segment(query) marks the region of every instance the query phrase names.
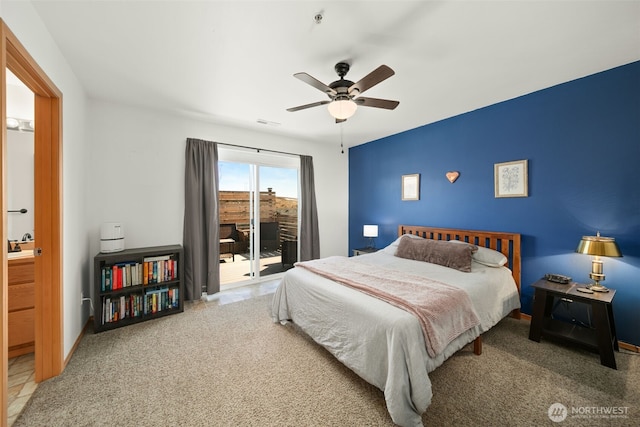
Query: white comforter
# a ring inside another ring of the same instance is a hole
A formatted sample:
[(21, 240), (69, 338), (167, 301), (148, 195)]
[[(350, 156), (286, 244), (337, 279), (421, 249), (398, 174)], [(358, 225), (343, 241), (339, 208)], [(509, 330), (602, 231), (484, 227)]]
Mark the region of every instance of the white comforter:
[(469, 295), (480, 320), (479, 326), (469, 330), (456, 339), (442, 353), (431, 359), (427, 354), (422, 330), (418, 321), (412, 314), (385, 302), (334, 282), (301, 268), (294, 268), (286, 273), (274, 296), (272, 307), (273, 322), (292, 321), (342, 362), (365, 380), (381, 389), (384, 393), (388, 411), (393, 421), (402, 426), (422, 426), (421, 415), (431, 402), (432, 392), (428, 374), (444, 362), (447, 358), (493, 326), (513, 310), (520, 307), (519, 296), (509, 269), (487, 267), (473, 262), (471, 273), (465, 273), (442, 266), (399, 258), (383, 250), (376, 253), (355, 257), (354, 261), (381, 265), (388, 268), (425, 276), (464, 289)]

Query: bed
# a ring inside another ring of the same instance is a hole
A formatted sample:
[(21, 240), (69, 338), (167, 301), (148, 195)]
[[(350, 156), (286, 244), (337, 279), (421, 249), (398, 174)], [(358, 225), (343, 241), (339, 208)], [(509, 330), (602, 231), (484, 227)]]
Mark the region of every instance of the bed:
[[(515, 233), (480, 231), (399, 225), (397, 239), (388, 246), (374, 253), (353, 257), (331, 257), (306, 263), (299, 263), (285, 274), (274, 295), (271, 311), (273, 321), (281, 323), (292, 322), (358, 375), (384, 392), (387, 409), (394, 423), (403, 426), (422, 426), (422, 414), (431, 403), (432, 391), (428, 374), (456, 352), (472, 342), (475, 354), (482, 352), (481, 335), (507, 316), (520, 317), (520, 235)], [(439, 311), (448, 313), (455, 323), (456, 333), (435, 331), (445, 339), (430, 339), (423, 316), (397, 304), (394, 297), (381, 297), (359, 282), (360, 275), (378, 277), (371, 286), (384, 287), (407, 281), (408, 289), (422, 291), (422, 283), (412, 283), (423, 279), (428, 293), (437, 299), (436, 287), (456, 293), (455, 301), (469, 300), (472, 313), (464, 316), (457, 314), (462, 308), (446, 306), (443, 302), (435, 305), (448, 307)], [(446, 266), (438, 259), (435, 263), (407, 258), (406, 251), (412, 245), (446, 246), (446, 250), (461, 251), (451, 246), (462, 246), (473, 252), (469, 272)]]

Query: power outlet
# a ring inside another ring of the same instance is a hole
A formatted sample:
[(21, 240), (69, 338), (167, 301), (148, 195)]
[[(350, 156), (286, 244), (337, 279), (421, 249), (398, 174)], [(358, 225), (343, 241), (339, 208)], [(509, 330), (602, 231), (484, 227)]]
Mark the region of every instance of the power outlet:
[(81, 291), (81, 297), (80, 304), (82, 307), (84, 302), (89, 302), (91, 309), (92, 312), (93, 310), (93, 302), (90, 297), (84, 297), (84, 293), (85, 292)]

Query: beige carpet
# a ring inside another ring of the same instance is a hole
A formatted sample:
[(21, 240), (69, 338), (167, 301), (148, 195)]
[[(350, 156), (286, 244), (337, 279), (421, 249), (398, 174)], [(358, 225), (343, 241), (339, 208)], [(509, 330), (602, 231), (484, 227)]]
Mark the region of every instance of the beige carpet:
[[(268, 312), (271, 295), (226, 305), (197, 303), (188, 307), (184, 313), (99, 334), (87, 333), (62, 375), (41, 384), (14, 426), (392, 426), (382, 392), (362, 380), (294, 327), (272, 324)], [(484, 355), (474, 356), (469, 345), (431, 374), (434, 393), (433, 402), (423, 417), (426, 426), (527, 426), (556, 425), (547, 417), (550, 405), (557, 402), (568, 407), (569, 415), (559, 426), (636, 426), (640, 417), (640, 356), (626, 352), (617, 353), (618, 371), (601, 366), (597, 355), (550, 342), (535, 343), (528, 340), (528, 322), (506, 319), (485, 336)], [(623, 418), (607, 418), (584, 411), (607, 407), (626, 408)], [(570, 414), (572, 410), (581, 411), (580, 417)]]

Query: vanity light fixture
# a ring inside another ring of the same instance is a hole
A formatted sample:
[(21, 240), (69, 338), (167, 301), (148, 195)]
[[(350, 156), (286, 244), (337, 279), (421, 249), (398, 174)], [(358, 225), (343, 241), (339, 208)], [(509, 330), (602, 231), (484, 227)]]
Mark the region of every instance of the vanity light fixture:
[(8, 130), (14, 130), (21, 131), (34, 132), (35, 124), (34, 120), (30, 119), (22, 119), (11, 117), (7, 117), (6, 121), (6, 125)]
[(6, 120), (6, 125), (8, 129), (18, 129), (20, 125), (20, 121), (19, 120), (14, 118), (8, 117)]

